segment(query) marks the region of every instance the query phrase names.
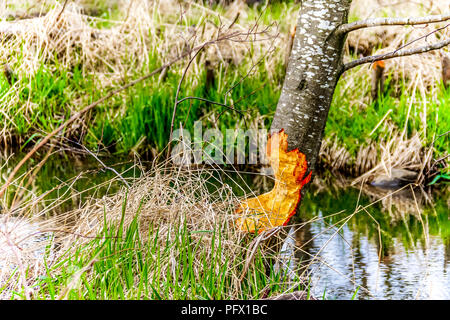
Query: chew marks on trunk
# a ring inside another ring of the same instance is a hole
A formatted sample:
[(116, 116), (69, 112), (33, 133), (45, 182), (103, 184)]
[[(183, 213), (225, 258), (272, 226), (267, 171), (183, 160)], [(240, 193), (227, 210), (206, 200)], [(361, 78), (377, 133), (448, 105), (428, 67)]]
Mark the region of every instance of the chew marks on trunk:
[(261, 232), (279, 226), (286, 225), (290, 219), (295, 213), (301, 199), (301, 188), (311, 180), (311, 172), (305, 177), (308, 167), (305, 155), (297, 149), (288, 151), (287, 134), (282, 130), (270, 136), (267, 143), (267, 156), (275, 176), (275, 184), (273, 190), (257, 197), (248, 199), (241, 203), (236, 212), (243, 214), (243, 217), (237, 219), (237, 224), (242, 230), (252, 232), (256, 231)]

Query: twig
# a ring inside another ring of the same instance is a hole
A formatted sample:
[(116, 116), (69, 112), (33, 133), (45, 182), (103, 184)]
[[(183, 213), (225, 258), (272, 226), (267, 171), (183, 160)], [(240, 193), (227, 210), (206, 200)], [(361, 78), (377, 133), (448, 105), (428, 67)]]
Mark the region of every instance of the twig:
[(238, 12), (235, 17), (231, 23), (228, 27), (228, 29), (231, 29), (234, 24), (236, 23), (239, 18), (240, 14), (240, 12)]
[(83, 145), (78, 143), (76, 143), (80, 146), (89, 154), (97, 160), (104, 168), (113, 172), (129, 189), (130, 185), (128, 183), (119, 172), (117, 172), (114, 168), (106, 166), (95, 154)]
[[(177, 90), (176, 93), (174, 107), (171, 122), (170, 132), (169, 137), (169, 143), (167, 153), (167, 160), (169, 159), (171, 150), (171, 143), (173, 136), (173, 130), (176, 113), (178, 104), (179, 104), (178, 98), (181, 87), (181, 85), (184, 79), (191, 64), (204, 47), (203, 45), (194, 55), (189, 61), (186, 67), (178, 84)], [(190, 49), (189, 52), (189, 56), (191, 52), (191, 50)]]
[(54, 145), (52, 145), (48, 151), (47, 153), (34, 170), (35, 171), (29, 171), (24, 177), (20, 184), (24, 181), (27, 176), (31, 173), (31, 175), (28, 180), (24, 187), (19, 191), (16, 193), (11, 204), (11, 207), (15, 207), (16, 199), (20, 200), (28, 187), (32, 182), (35, 178), (40, 170), (52, 153), (53, 149), (54, 149)]
[[(222, 36), (220, 34), (221, 27), (219, 27), (218, 35), (216, 39), (206, 42), (202, 45), (193, 50), (189, 50), (186, 54), (190, 56), (193, 51), (197, 51), (194, 55), (190, 60), (187, 65), (178, 84), (175, 99), (174, 107), (172, 116), (171, 123), (169, 138), (169, 143), (167, 151), (167, 157), (166, 155), (167, 160), (169, 159), (171, 150), (171, 143), (173, 136), (173, 130), (177, 108), (179, 103), (178, 98), (182, 83), (192, 62), (203, 48), (210, 44), (215, 44), (213, 43), (219, 42), (223, 40), (236, 41), (245, 41), (237, 39), (239, 40), (233, 39), (240, 35), (245, 35), (247, 40), (251, 33), (255, 36), (258, 34), (262, 34), (267, 32), (267, 29), (259, 32), (255, 31), (252, 33), (249, 31), (245, 33), (233, 32), (228, 35), (226, 34)], [(252, 30), (255, 28), (253, 26)], [(253, 65), (252, 69), (255, 67)], [(168, 161), (165, 163), (168, 164)]]
[[(226, 104), (210, 100), (205, 98), (189, 96), (182, 99), (178, 101), (178, 104), (186, 100), (197, 100), (224, 107), (239, 114), (242, 118), (247, 129), (247, 124), (246, 122), (244, 113), (240, 110), (233, 107), (237, 104), (237, 102), (230, 106)], [(219, 114), (218, 118), (222, 117), (221, 116), (225, 111), (225, 110)], [(186, 123), (187, 119), (187, 117), (185, 121)], [(217, 123), (218, 122), (214, 123), (217, 124)]]
[(417, 48), (406, 50), (399, 51), (399, 50), (390, 53), (365, 57), (347, 63), (342, 67), (341, 72), (342, 73), (350, 69), (363, 64), (376, 62), (377, 61), (390, 59), (400, 57), (423, 53), (435, 50), (440, 49), (450, 44), (450, 39), (430, 45), (422, 46)]
[(25, 267), (24, 267), (21, 255), (19, 253), (18, 249), (18, 245), (13, 241), (10, 238), (11, 231), (7, 230), (5, 231), (7, 232), (2, 232), (4, 237), (6, 240), (7, 244), (11, 249), (16, 259), (19, 269), (19, 271), (21, 275), (21, 281), (24, 288), (26, 300), (30, 300), (30, 289), (27, 283)]
[(206, 99), (207, 98), (195, 97), (189, 96), (191, 97), (186, 97), (178, 101), (178, 104), (186, 100), (198, 100), (212, 104), (218, 105), (226, 108), (239, 114), (243, 117), (244, 117), (244, 115), (242, 111), (234, 108), (231, 106), (221, 103)]
[(60, 18), (66, 7), (69, 0), (65, 0), (65, 1), (62, 8), (57, 17), (55, 21), (57, 21), (55, 22), (59, 21)]
[(436, 15), (424, 17), (410, 18), (376, 18), (358, 21), (352, 23), (340, 25), (336, 30), (336, 34), (343, 34), (360, 29), (365, 28), (380, 26), (406, 25), (419, 25), (423, 24), (436, 23), (445, 21), (450, 20), (450, 12), (440, 15)]
[(447, 131), (441, 134), (434, 139), (430, 146), (431, 148), (434, 144), (440, 137), (450, 134), (450, 130), (448, 131)]
[(283, 227), (281, 225), (280, 227), (276, 227), (263, 232), (259, 235), (251, 242), (249, 246), (249, 250), (247, 252), (245, 264), (239, 280), (240, 281), (242, 282), (246, 275), (248, 271), (250, 264), (254, 257), (261, 242), (266, 240), (270, 238), (279, 232)]

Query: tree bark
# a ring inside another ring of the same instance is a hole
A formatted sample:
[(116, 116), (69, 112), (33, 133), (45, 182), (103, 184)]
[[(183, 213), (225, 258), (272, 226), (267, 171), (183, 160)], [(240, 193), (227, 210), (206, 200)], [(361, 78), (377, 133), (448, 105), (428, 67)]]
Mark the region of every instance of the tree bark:
[(297, 24), (295, 37), (280, 98), (277, 106), (276, 111), (271, 127), (271, 132), (277, 132), (283, 128), (288, 135), (288, 145), (290, 150), (296, 148), (306, 155), (309, 169), (313, 171), (316, 165), (328, 114), (335, 88), (343, 67), (342, 57), (346, 34), (335, 32), (337, 28), (343, 24), (347, 23), (351, 0), (304, 0), (302, 4)]
[[(288, 146), (289, 150), (297, 148), (306, 156), (309, 171), (312, 171), (313, 178), (329, 110), (337, 83), (343, 68), (343, 49), (346, 37), (346, 33), (337, 33), (336, 29), (340, 26), (347, 23), (351, 0), (304, 0), (301, 7), (292, 48), (281, 93), (271, 127), (271, 133), (278, 132), (283, 128), (288, 137)], [(280, 252), (287, 232), (276, 238), (273, 245), (275, 252)], [(289, 223), (302, 221), (298, 213), (301, 206), (297, 206), (297, 213)], [(288, 253), (291, 257), (295, 257), (295, 250)], [(307, 184), (301, 191), (303, 198)]]

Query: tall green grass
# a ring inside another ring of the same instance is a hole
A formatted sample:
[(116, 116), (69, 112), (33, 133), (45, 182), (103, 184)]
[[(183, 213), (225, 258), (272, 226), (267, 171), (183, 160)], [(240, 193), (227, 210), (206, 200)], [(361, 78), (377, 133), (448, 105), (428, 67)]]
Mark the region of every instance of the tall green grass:
[[(144, 147), (152, 147), (161, 150), (167, 145), (179, 76), (178, 68), (169, 71), (164, 82), (159, 82), (157, 76), (147, 81), (140, 83), (100, 105), (84, 119), (85, 127), (70, 131), (68, 137), (95, 149), (104, 148), (116, 154), (129, 153), (141, 139), (145, 139)], [(16, 103), (10, 103), (5, 113), (0, 113), (0, 122), (22, 141), (21, 148), (38, 140), (47, 133), (53, 130), (80, 108), (80, 101), (86, 105), (105, 95), (109, 88), (102, 88), (92, 75), (84, 75), (78, 66), (69, 71), (59, 66), (52, 70), (44, 64), (31, 79), (22, 78), (17, 85), (21, 90)], [(205, 98), (220, 103), (224, 103), (226, 92), (234, 85), (234, 90), (227, 94), (227, 101), (236, 102), (232, 107), (243, 112), (251, 119), (249, 115), (272, 114), (275, 110), (281, 81), (280, 76), (270, 82), (263, 63), (251, 76), (241, 81), (245, 69), (232, 67), (215, 70), (215, 84), (211, 87), (207, 87), (205, 82), (206, 70), (199, 74), (189, 78), (182, 84), (179, 99), (189, 96)], [(182, 124), (184, 128), (192, 132), (194, 122), (213, 112), (217, 115), (224, 112), (217, 123), (223, 130), (236, 125), (241, 119), (241, 114), (216, 105), (193, 99), (178, 104), (174, 130)], [(3, 75), (0, 79), (0, 98), (5, 97), (10, 87)], [(159, 65), (153, 64), (136, 73), (136, 77), (143, 75), (146, 71), (156, 69)], [(217, 124), (205, 121), (205, 127)], [(281, 64), (276, 70), (282, 72)]]
[[(126, 229), (122, 223), (114, 224), (105, 221), (104, 229), (94, 239), (62, 254), (58, 260), (46, 269), (46, 276), (41, 277), (34, 285), (33, 299), (56, 299), (60, 298), (81, 300), (108, 299), (150, 299), (155, 300), (178, 299), (252, 299), (264, 297), (299, 288), (286, 289), (287, 280), (281, 271), (275, 271), (273, 265), (268, 267), (267, 260), (262, 251), (258, 250), (248, 272), (238, 288), (236, 284), (236, 275), (243, 271), (246, 250), (242, 251), (242, 256), (231, 257), (225, 252), (226, 248), (221, 244), (226, 240), (219, 228), (211, 230), (192, 230), (183, 222), (173, 223), (174, 237), (164, 239), (165, 243), (161, 244), (159, 226), (150, 225), (148, 235), (144, 239), (139, 230), (139, 212)], [(207, 233), (211, 238), (211, 246), (203, 246), (201, 240), (193, 241), (193, 237), (201, 236)], [(16, 297), (24, 297), (18, 291)], [(241, 243), (244, 248), (249, 243)], [(193, 270), (201, 270), (197, 274)]]

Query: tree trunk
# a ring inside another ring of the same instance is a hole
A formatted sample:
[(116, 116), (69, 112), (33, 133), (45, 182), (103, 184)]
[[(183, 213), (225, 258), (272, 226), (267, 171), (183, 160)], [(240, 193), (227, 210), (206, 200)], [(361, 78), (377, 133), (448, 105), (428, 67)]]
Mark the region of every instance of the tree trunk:
[[(303, 0), (296, 28), (296, 32), (280, 97), (271, 127), (271, 133), (284, 129), (288, 136), (288, 146), (289, 150), (297, 148), (306, 156), (309, 170), (313, 170), (313, 176), (320, 149), (323, 133), (337, 82), (343, 69), (343, 51), (346, 35), (338, 35), (334, 32), (339, 25), (347, 23), (351, 0)], [(273, 245), (275, 252), (280, 252), (286, 233), (276, 238)], [(290, 222), (294, 220), (301, 221), (301, 217), (297, 215)], [(302, 197), (306, 189), (305, 186), (302, 190)], [(288, 253), (294, 257), (295, 251)]]
[(283, 128), (288, 135), (289, 150), (296, 148), (305, 154), (310, 171), (315, 168), (322, 140), (323, 133), (335, 88), (343, 67), (342, 57), (345, 40), (345, 35), (338, 35), (334, 32), (337, 27), (347, 22), (351, 0), (304, 0), (301, 8), (292, 49), (281, 94), (271, 128), (272, 133)]

